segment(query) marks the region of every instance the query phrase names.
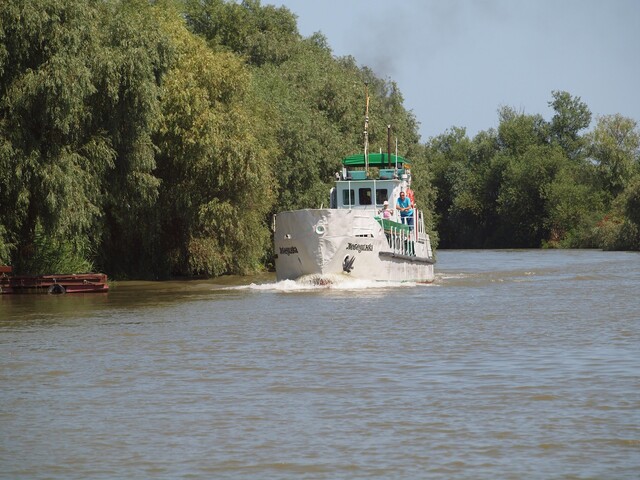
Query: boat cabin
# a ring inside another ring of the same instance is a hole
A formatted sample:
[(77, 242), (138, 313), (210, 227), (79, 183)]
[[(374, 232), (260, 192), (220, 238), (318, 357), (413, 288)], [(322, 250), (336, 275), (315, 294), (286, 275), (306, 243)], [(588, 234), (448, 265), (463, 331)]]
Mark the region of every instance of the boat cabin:
[(394, 209), (396, 201), (401, 191), (408, 189), (410, 182), (410, 174), (409, 165), (403, 157), (381, 153), (367, 155), (359, 154), (350, 156), (343, 159), (343, 171), (337, 175), (335, 187), (331, 191), (331, 208), (360, 209), (373, 209), (377, 210), (382, 208), (384, 201), (389, 201), (389, 209)]

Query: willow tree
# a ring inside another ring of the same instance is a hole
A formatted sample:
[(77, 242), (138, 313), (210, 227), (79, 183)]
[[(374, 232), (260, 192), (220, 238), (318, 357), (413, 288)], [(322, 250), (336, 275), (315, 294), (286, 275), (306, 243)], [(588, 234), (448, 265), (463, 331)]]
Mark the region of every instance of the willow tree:
[(362, 130), (364, 118), (364, 84), (368, 82), (371, 96), (370, 138), (372, 149), (387, 148), (387, 124), (393, 124), (395, 135), (399, 136), (402, 153), (410, 156), (419, 143), (415, 118), (402, 105), (403, 99), (396, 85), (380, 79), (366, 67), (360, 68), (352, 57), (335, 58), (321, 33), (303, 39), (298, 32), (295, 15), (286, 8), (263, 5), (257, 0), (230, 2), (222, 0), (186, 0), (185, 5), (187, 23), (193, 31), (203, 36), (214, 50), (230, 50), (242, 56), (251, 68), (264, 101), (272, 105), (266, 120), (274, 125), (281, 153), (274, 160), (277, 166), (278, 209), (318, 207), (328, 202), (329, 188), (343, 156), (363, 150)]
[(620, 203), (626, 217), (625, 221), (626, 227), (624, 230), (626, 237), (624, 247), (626, 249), (640, 250), (640, 174), (637, 174), (628, 184), (620, 198)]
[(176, 50), (176, 61), (164, 80), (162, 91), (162, 120), (157, 137), (159, 151), (157, 175), (161, 181), (159, 206), (163, 241), (162, 248), (169, 260), (168, 269), (169, 273), (218, 275), (225, 273), (244, 273), (256, 270), (261, 264), (271, 238), (265, 218), (274, 200), (272, 169), (275, 148), (269, 125), (261, 120), (265, 116), (260, 101), (253, 92), (251, 74), (241, 58), (230, 52), (214, 52), (199, 38), (191, 34), (177, 15), (163, 19), (162, 28), (171, 34)]
[[(95, 6), (80, 0), (35, 0), (29, 2), (9, 1), (0, 4), (0, 202), (3, 206), (0, 211), (0, 261), (12, 260), (16, 268), (37, 273), (54, 265), (66, 271), (89, 268), (89, 253), (99, 235), (99, 220), (103, 195), (105, 171), (113, 167), (114, 153), (109, 140), (100, 129), (93, 127), (91, 106), (99, 95), (97, 85), (97, 60), (100, 56), (102, 36), (99, 26), (100, 11)], [(66, 262), (61, 262), (57, 255), (67, 255)]]
[(435, 212), (435, 221), (438, 225), (439, 237), (443, 245), (449, 248), (465, 245), (460, 237), (467, 236), (463, 234), (466, 223), (460, 223), (460, 217), (466, 218), (466, 214), (461, 215), (456, 206), (459, 202), (459, 193), (463, 191), (470, 192), (467, 188), (467, 179), (470, 173), (469, 162), (472, 152), (471, 143), (464, 128), (453, 127), (442, 134), (431, 138), (426, 145), (426, 156), (432, 177), (432, 186), (435, 196), (434, 206)]
[(623, 191), (633, 176), (640, 172), (640, 133), (634, 120), (618, 115), (604, 116), (598, 119), (595, 129), (588, 136), (590, 158), (596, 166), (602, 188), (614, 198)]
[[(270, 119), (274, 125), (280, 153), (274, 160), (277, 170), (277, 209), (315, 208), (328, 204), (330, 184), (340, 166), (341, 157), (354, 151), (356, 138), (349, 129), (343, 129), (342, 119), (353, 114), (352, 103), (358, 93), (361, 97), (364, 90), (354, 91), (354, 77), (341, 70), (329, 53), (312, 41), (305, 41), (300, 44), (289, 60), (279, 65), (266, 65), (255, 71), (262, 99), (272, 99), (272, 115)], [(353, 125), (358, 128), (361, 122)]]
[(550, 123), (550, 132), (551, 142), (558, 144), (563, 150), (568, 158), (579, 161), (584, 159), (586, 142), (584, 137), (579, 133), (590, 126), (592, 114), (587, 105), (581, 101), (580, 97), (573, 97), (568, 92), (562, 91), (552, 91), (553, 100), (547, 103), (553, 108), (555, 112)]
[(262, 5), (259, 0), (244, 0), (237, 2), (222, 0), (183, 0), (185, 18), (193, 32), (206, 38), (210, 47), (216, 50), (222, 49), (236, 53), (246, 59), (248, 65), (259, 66), (267, 64), (279, 64), (288, 59), (301, 39), (298, 29), (295, 15), (285, 7), (276, 7), (272, 5)]
[(638, 217), (633, 208), (637, 204), (638, 192), (638, 179), (640, 175), (640, 132), (635, 121), (618, 114), (600, 117), (595, 128), (588, 136), (590, 159), (595, 167), (597, 184), (605, 195), (607, 208), (596, 228), (597, 245), (607, 249), (636, 249), (640, 247), (639, 229), (636, 221)]
[(102, 247), (102, 261), (112, 273), (130, 276), (148, 276), (162, 262), (156, 249), (159, 230), (156, 205), (159, 195), (159, 181), (154, 172), (156, 165), (156, 149), (152, 137), (159, 127), (161, 119), (160, 97), (162, 80), (173, 61), (173, 45), (169, 35), (157, 27), (157, 18), (167, 7), (161, 4), (153, 5), (145, 0), (119, 0), (102, 3), (103, 50), (98, 63), (100, 96), (94, 104), (94, 123), (105, 132), (115, 153), (114, 167), (107, 177), (107, 187), (104, 208)]

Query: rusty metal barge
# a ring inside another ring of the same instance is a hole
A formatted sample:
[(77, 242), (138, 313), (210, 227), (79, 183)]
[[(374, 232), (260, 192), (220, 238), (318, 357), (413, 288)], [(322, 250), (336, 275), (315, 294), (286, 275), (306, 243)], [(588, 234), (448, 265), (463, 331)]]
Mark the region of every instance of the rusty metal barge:
[(70, 293), (93, 293), (108, 292), (109, 288), (106, 274), (100, 273), (61, 274), (30, 276), (15, 276), (11, 275), (13, 267), (0, 265), (0, 294), (20, 294), (37, 293), (61, 294)]

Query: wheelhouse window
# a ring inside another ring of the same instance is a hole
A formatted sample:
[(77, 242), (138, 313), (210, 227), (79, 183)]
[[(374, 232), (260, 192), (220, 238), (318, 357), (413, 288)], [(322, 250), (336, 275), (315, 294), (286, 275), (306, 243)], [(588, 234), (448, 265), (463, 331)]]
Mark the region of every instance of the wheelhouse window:
[(342, 191), (342, 204), (345, 205), (354, 205), (355, 203), (355, 194), (353, 189), (346, 189)]
[(359, 201), (359, 205), (371, 205), (372, 203), (372, 189), (370, 188), (359, 188), (358, 195)]
[(376, 204), (378, 205), (382, 205), (385, 200), (389, 200), (388, 190), (383, 188), (384, 189), (377, 189), (376, 192)]

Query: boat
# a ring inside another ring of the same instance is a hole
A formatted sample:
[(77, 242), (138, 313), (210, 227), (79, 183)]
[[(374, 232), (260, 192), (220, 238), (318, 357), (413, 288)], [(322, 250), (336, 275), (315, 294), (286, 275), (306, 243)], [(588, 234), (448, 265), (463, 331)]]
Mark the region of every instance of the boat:
[(12, 267), (8, 266), (0, 266), (0, 294), (48, 293), (53, 294), (78, 293), (91, 293), (108, 292), (109, 289), (107, 275), (102, 273), (61, 274), (30, 276), (17, 276), (9, 275), (12, 271)]
[[(411, 166), (408, 160), (391, 152), (368, 153), (367, 132), (368, 106), (365, 121), (365, 151), (342, 159), (342, 172), (336, 172), (335, 186), (330, 190), (329, 208), (291, 210), (277, 213), (273, 219), (275, 271), (277, 280), (297, 280), (322, 285), (335, 283), (346, 278), (380, 281), (430, 283), (434, 281), (434, 258), (429, 235), (425, 229), (423, 212), (413, 207), (412, 223), (402, 218), (395, 205), (402, 192), (411, 198)], [(385, 201), (391, 206), (391, 218), (384, 218), (383, 212)]]

